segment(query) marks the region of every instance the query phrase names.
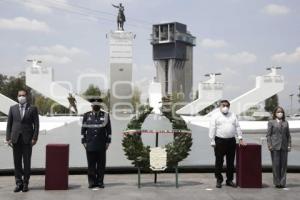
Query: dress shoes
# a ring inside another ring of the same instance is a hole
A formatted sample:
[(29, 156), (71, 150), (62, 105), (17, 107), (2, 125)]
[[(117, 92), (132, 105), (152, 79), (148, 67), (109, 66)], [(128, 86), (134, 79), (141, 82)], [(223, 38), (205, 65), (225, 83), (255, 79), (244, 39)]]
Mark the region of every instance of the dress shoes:
[(216, 187), (217, 188), (222, 188), (222, 182), (218, 181), (217, 180)]
[(22, 190), (22, 192), (28, 192), (29, 188), (28, 190), (28, 184), (24, 184)]
[(95, 185), (93, 184), (89, 184), (88, 188), (91, 189), (95, 187)]
[(232, 187), (236, 188), (237, 187), (236, 184), (231, 181), (226, 181), (226, 185)]
[(14, 190), (15, 193), (20, 192), (22, 191), (23, 187), (23, 185), (17, 185)]

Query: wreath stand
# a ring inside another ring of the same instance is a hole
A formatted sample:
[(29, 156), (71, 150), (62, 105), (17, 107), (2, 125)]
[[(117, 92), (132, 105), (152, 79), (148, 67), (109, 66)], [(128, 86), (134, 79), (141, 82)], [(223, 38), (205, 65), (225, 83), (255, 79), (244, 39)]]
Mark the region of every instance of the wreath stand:
[[(175, 168), (175, 185), (177, 189), (179, 187), (178, 180), (178, 165), (179, 164), (175, 165), (174, 170)], [(137, 166), (138, 172), (138, 188), (141, 188), (141, 167), (139, 166)], [(155, 147), (158, 147), (159, 132), (156, 132)], [(157, 172), (160, 170), (156, 170), (155, 172), (154, 170), (154, 182), (156, 185), (157, 181)], [(163, 171), (162, 169), (161, 171)]]
[(127, 126), (127, 129), (123, 131), (124, 136), (123, 138), (122, 145), (126, 156), (128, 160), (131, 160), (133, 165), (137, 167), (138, 173), (138, 188), (141, 188), (141, 168), (150, 169), (150, 146), (144, 146), (142, 140), (141, 136), (142, 132), (144, 132), (156, 134), (156, 139), (155, 146), (158, 147), (159, 133), (172, 133), (174, 137), (174, 141), (165, 145), (167, 162), (163, 170), (154, 170), (154, 183), (157, 184), (157, 175), (158, 171), (162, 171), (166, 169), (165, 167), (174, 168), (175, 170), (175, 180), (176, 188), (178, 188), (178, 163), (184, 159), (189, 155), (189, 151), (191, 150), (192, 142), (191, 132), (188, 128), (184, 120), (179, 116), (173, 116), (171, 112), (170, 106), (168, 98), (163, 98), (162, 114), (172, 123), (172, 131), (164, 131), (142, 130), (142, 125), (147, 116), (151, 113), (152, 109), (154, 109), (147, 105), (141, 106), (138, 111), (138, 115), (136, 115), (132, 118)]

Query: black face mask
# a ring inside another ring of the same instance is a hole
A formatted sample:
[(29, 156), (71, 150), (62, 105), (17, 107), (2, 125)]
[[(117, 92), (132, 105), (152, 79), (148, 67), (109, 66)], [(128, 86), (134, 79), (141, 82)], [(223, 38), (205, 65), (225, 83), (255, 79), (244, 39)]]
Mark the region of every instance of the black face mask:
[(92, 107), (94, 111), (98, 112), (99, 110), (100, 112), (100, 107), (101, 109), (100, 105), (93, 105)]

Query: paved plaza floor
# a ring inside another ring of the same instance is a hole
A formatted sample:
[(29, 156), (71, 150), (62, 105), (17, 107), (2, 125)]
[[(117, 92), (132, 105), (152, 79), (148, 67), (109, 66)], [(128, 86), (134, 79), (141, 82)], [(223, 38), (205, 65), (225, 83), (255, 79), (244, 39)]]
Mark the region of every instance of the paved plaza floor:
[(300, 199), (300, 173), (288, 173), (287, 188), (283, 189), (274, 188), (272, 184), (272, 173), (263, 173), (263, 188), (259, 189), (233, 188), (223, 185), (222, 189), (215, 188), (215, 181), (213, 174), (201, 173), (181, 173), (179, 176), (179, 188), (175, 187), (175, 174), (158, 174), (158, 184), (153, 183), (153, 174), (142, 174), (142, 187), (138, 190), (137, 183), (137, 175), (133, 174), (120, 174), (106, 175), (105, 180), (106, 189), (91, 190), (87, 188), (87, 177), (84, 175), (69, 175), (69, 190), (61, 191), (44, 191), (44, 176), (32, 176), (30, 183), (30, 191), (26, 193), (13, 193), (14, 185), (14, 176), (4, 176), (0, 177), (0, 200), (24, 200), (28, 199), (59, 200), (61, 199), (66, 200), (101, 200), (105, 199), (112, 200), (137, 200), (141, 199), (146, 200), (162, 200), (173, 200), (177, 199), (188, 200), (198, 199), (209, 200), (271, 200), (296, 200)]

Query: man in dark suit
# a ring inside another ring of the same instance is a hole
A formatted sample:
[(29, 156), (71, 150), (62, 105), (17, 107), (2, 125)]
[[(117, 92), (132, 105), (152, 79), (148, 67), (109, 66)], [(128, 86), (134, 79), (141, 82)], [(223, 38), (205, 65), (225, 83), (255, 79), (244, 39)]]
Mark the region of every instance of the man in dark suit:
[(104, 183), (103, 183), (106, 161), (106, 151), (108, 148), (111, 141), (111, 127), (109, 113), (108, 113), (101, 109), (101, 105), (102, 101), (100, 98), (89, 99), (92, 104), (92, 111), (85, 113), (83, 117), (81, 133), (82, 135), (82, 143), (86, 150), (88, 166), (88, 178), (89, 188), (96, 188), (94, 187), (104, 188)]
[[(14, 192), (21, 192), (19, 191), (27, 192), (31, 171), (31, 162), (32, 146), (36, 144), (38, 138), (39, 130), (39, 119), (38, 112), (37, 108), (31, 105), (27, 101), (27, 92), (24, 90), (18, 90), (18, 104), (10, 107), (7, 124), (6, 137), (7, 142), (13, 149), (13, 155), (15, 171), (16, 189), (15, 187)], [(22, 160), (23, 164), (24, 168), (22, 166)]]

